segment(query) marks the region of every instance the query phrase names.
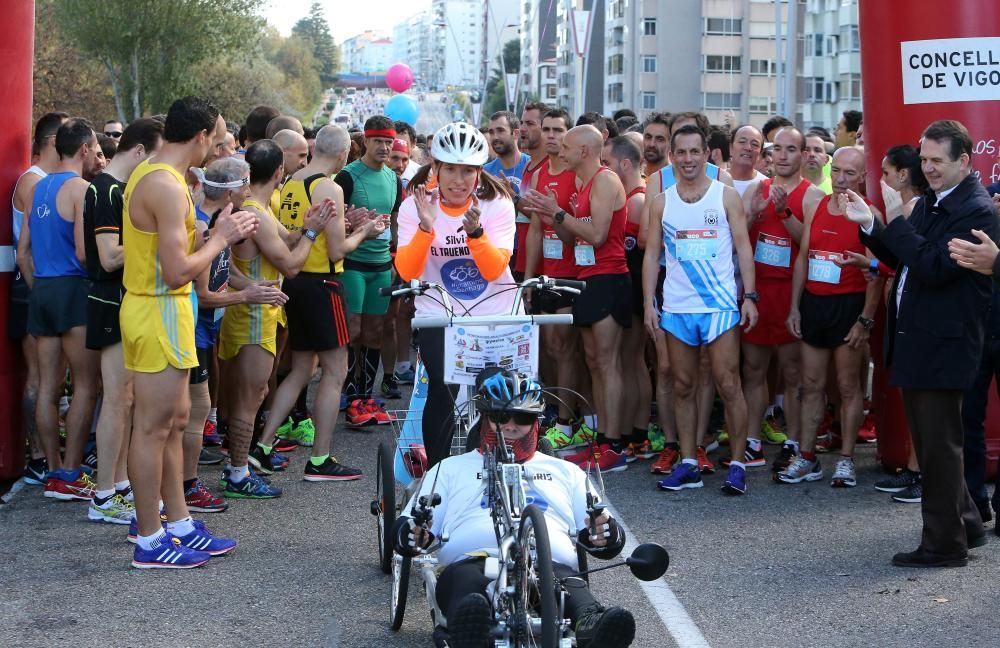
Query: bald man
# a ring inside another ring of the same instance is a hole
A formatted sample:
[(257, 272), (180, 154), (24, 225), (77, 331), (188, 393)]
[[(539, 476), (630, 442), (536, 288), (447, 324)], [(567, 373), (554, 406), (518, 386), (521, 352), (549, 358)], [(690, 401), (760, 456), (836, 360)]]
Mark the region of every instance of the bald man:
[(273, 139), (276, 133), (283, 130), (290, 130), (300, 135), (304, 136), (305, 132), (301, 123), (297, 118), (287, 115), (279, 115), (271, 120), (266, 127), (265, 134), (267, 139)]
[(621, 357), (623, 329), (631, 326), (631, 280), (625, 257), (624, 237), (627, 218), (627, 201), (625, 189), (617, 174), (601, 164), (604, 140), (601, 132), (591, 125), (582, 125), (569, 130), (562, 142), (559, 158), (577, 177), (578, 191), (573, 215), (559, 209), (553, 216), (543, 215), (543, 220), (552, 227), (565, 245), (572, 246), (578, 271), (577, 278), (587, 283), (586, 289), (573, 303), (574, 324), (581, 332), (585, 358), (590, 371), (598, 416), (598, 444), (600, 451), (595, 458), (584, 457), (581, 464), (586, 468), (595, 460), (603, 470), (623, 470), (627, 465), (623, 436), (627, 440), (631, 435), (631, 426), (626, 424), (622, 409), (623, 383)]
[[(802, 362), (801, 453), (788, 467), (776, 475), (777, 482), (791, 484), (822, 479), (823, 471), (815, 452), (816, 430), (823, 416), (828, 365), (833, 359), (838, 389), (841, 396), (840, 412), (842, 447), (831, 481), (832, 487), (854, 487), (857, 483), (853, 452), (862, 415), (863, 402), (861, 368), (883, 281), (867, 281), (861, 268), (842, 264), (848, 251), (873, 256), (860, 241), (858, 227), (844, 215), (848, 191), (860, 193), (865, 174), (864, 155), (859, 149), (849, 147), (836, 151), (832, 163), (833, 194), (805, 207), (802, 238), (793, 269), (791, 305), (787, 325), (791, 334), (802, 340), (801, 351)], [(880, 220), (882, 215), (872, 208)]]

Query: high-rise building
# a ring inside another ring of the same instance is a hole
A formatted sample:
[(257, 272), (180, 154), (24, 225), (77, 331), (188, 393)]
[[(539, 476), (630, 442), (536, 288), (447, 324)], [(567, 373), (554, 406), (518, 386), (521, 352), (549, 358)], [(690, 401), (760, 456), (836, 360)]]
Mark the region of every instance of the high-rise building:
[(431, 77), (431, 68), (435, 65), (435, 61), (432, 57), (432, 19), (430, 11), (423, 11), (395, 25), (393, 29), (393, 63), (406, 63), (414, 73), (415, 84), (419, 87), (424, 87)]
[(833, 130), (846, 110), (861, 110), (861, 74), (857, 0), (806, 0), (804, 16), (804, 49), (802, 63), (803, 90), (799, 107), (804, 127), (821, 126)]
[(606, 0), (563, 0), (557, 6), (556, 35), (557, 102), (575, 117), (587, 111), (604, 111), (604, 95), (605, 41), (603, 37), (606, 17)]
[[(801, 50), (798, 35), (802, 33), (802, 0), (794, 0), (791, 12), (788, 0), (607, 0), (605, 29), (599, 33), (605, 46), (604, 112), (609, 113), (620, 108), (632, 108), (642, 117), (654, 111), (674, 111), (699, 110), (705, 112), (713, 123), (722, 123), (727, 111), (734, 111), (738, 121), (761, 124), (782, 105), (787, 105), (787, 112), (794, 113), (797, 106), (798, 85), (794, 71), (789, 77), (791, 82), (781, 82), (779, 72), (786, 63), (795, 71)], [(780, 58), (778, 54), (778, 27), (782, 33)], [(788, 41), (789, 20), (793, 37)]]
[(483, 56), (485, 38), (484, 17), (484, 6), (481, 0), (433, 0), (431, 8), (432, 20), (432, 57), (434, 61), (434, 86), (441, 87), (449, 86), (467, 88), (478, 88), (482, 86)]
[(553, 104), (556, 99), (556, 51), (557, 7), (566, 0), (521, 0), (521, 28), (520, 33), (521, 43), (520, 86), (522, 94)]
[(342, 69), (349, 73), (371, 75), (384, 73), (392, 63), (394, 49), (392, 40), (384, 35), (371, 30), (367, 30), (361, 34), (344, 40), (341, 46)]

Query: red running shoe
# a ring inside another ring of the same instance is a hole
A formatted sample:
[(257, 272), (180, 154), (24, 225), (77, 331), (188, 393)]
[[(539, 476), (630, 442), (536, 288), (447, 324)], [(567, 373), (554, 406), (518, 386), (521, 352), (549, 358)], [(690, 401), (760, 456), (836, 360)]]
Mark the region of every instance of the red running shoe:
[[(80, 471), (79, 476), (73, 481), (62, 479), (50, 472), (46, 482), (43, 495), (47, 497), (65, 501), (90, 501), (96, 493), (96, 483), (84, 472)], [(56, 474), (64, 474), (63, 470)]]
[(873, 415), (870, 411), (866, 416), (858, 431), (857, 440), (860, 443), (873, 443), (877, 441), (877, 431)]
[(369, 414), (373, 417), (375, 425), (385, 425), (389, 424), (395, 420), (394, 416), (390, 414), (373, 399), (367, 399), (365, 406)]
[(369, 409), (367, 400), (355, 399), (349, 405), (346, 412), (346, 416), (348, 424), (355, 427), (360, 427), (378, 424), (375, 416)]
[(293, 451), (300, 447), (298, 442), (294, 441), (294, 440), (277, 437), (272, 447), (273, 451), (284, 453), (292, 452)]
[(200, 480), (197, 480), (193, 486), (185, 492), (185, 499), (187, 507), (190, 511), (205, 513), (223, 512), (227, 509), (228, 505), (226, 501), (213, 495), (204, 485)]
[(651, 465), (650, 472), (654, 474), (670, 474), (675, 466), (681, 459), (679, 451), (670, 447), (666, 447), (661, 452), (658, 459)]
[(588, 457), (577, 464), (583, 470), (588, 471), (598, 468), (603, 472), (618, 472), (626, 470), (628, 467), (627, 459), (624, 452), (616, 452), (611, 449), (610, 445), (606, 444), (602, 444), (592, 457)]
[(222, 443), (222, 438), (217, 431), (217, 424), (209, 420), (206, 420), (203, 433), (203, 446), (220, 446)]

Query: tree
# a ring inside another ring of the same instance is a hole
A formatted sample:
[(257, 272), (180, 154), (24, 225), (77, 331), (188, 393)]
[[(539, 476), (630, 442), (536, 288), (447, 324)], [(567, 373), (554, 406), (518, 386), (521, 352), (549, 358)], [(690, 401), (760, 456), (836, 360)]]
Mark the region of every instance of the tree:
[(298, 21), (292, 29), (292, 35), (308, 40), (311, 44), (313, 57), (318, 65), (318, 70), (322, 83), (329, 85), (335, 81), (340, 65), (340, 51), (330, 33), (329, 26), (324, 16), (321, 3), (313, 2), (309, 10), (309, 14)]
[[(482, 126), (487, 122), (489, 115), (495, 112), (508, 109), (507, 99), (505, 93), (505, 87), (504, 68), (507, 74), (515, 74), (520, 72), (520, 40), (511, 40), (504, 44), (502, 52), (503, 62), (502, 66), (500, 56), (497, 57), (495, 62), (497, 67), (493, 68), (491, 76), (486, 85), (486, 95), (482, 109), (481, 118)], [(511, 96), (510, 100), (511, 104), (515, 104), (515, 97)]]
[(148, 112), (163, 112), (176, 97), (193, 91), (199, 84), (191, 72), (204, 62), (242, 51), (251, 46), (261, 29), (261, 19), (255, 15), (264, 0), (61, 0), (56, 17), (62, 33), (76, 44), (80, 50), (100, 63), (105, 68), (119, 118), (126, 121), (140, 117)]
[(61, 39), (56, 22), (56, 8), (54, 0), (37, 0), (35, 8), (35, 29), (33, 87), (33, 121), (46, 112), (60, 110), (75, 116), (82, 116), (91, 119), (99, 129), (105, 120), (114, 116), (115, 107), (104, 71), (101, 66), (88, 57), (82, 55), (79, 49)]

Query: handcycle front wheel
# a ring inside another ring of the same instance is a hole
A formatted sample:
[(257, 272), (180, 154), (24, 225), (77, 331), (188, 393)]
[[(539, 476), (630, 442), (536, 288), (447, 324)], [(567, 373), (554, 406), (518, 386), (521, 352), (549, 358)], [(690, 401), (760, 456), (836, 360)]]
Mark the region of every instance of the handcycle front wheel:
[(376, 499), (372, 503), (372, 512), (376, 515), (377, 521), (379, 562), (381, 570), (386, 574), (390, 574), (392, 569), (393, 550), (392, 531), (396, 516), (396, 500), (393, 451), (384, 443), (380, 443), (378, 447), (376, 474)]
[(392, 555), (391, 560), (392, 579), (390, 605), (390, 618), (391, 628), (394, 632), (399, 630), (403, 621), (407, 599), (412, 558), (405, 556)]
[[(547, 528), (542, 510), (533, 504), (523, 510), (518, 535), (518, 554), (516, 558), (515, 604), (514, 647), (523, 647), (557, 648), (559, 644), (560, 625), (557, 615), (555, 581)], [(540, 620), (540, 627), (535, 635), (532, 621), (536, 609)]]

